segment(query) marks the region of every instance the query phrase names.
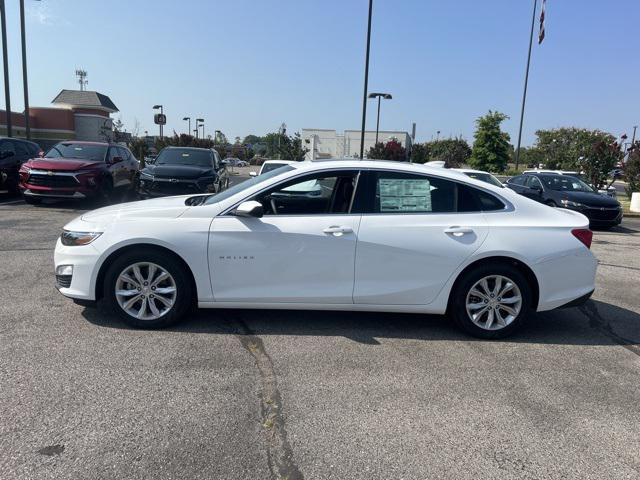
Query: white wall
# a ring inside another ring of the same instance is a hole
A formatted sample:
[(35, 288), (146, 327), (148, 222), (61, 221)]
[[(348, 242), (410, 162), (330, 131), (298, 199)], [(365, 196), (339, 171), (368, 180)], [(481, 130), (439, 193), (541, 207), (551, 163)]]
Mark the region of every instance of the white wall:
[(76, 137), (77, 140), (88, 141), (105, 141), (105, 136), (101, 133), (105, 125), (108, 129), (106, 133), (108, 134), (110, 139), (113, 137), (113, 122), (111, 118), (95, 115), (74, 113)]

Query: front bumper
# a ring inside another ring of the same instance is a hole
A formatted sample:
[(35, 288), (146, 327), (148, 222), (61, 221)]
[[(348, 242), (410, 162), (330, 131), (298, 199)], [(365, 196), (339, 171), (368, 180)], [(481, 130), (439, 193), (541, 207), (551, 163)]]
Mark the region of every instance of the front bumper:
[(157, 179), (150, 180), (141, 178), (138, 185), (138, 192), (141, 197), (146, 198), (181, 195), (198, 194), (215, 193), (216, 188), (216, 184), (215, 180), (208, 183), (198, 179), (193, 180)]
[(74, 299), (92, 301), (96, 299), (95, 290), (95, 280), (96, 276), (94, 270), (98, 262), (100, 255), (97, 249), (91, 244), (83, 246), (63, 246), (59, 238), (55, 246), (54, 258), (54, 270), (61, 265), (73, 265), (73, 273), (69, 282), (64, 284), (56, 283), (56, 288), (65, 296)]

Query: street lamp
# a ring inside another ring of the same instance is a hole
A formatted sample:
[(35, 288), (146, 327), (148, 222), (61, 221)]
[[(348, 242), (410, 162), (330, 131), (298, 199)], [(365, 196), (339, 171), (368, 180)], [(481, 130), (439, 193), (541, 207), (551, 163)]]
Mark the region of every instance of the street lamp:
[(380, 115), (380, 107), (381, 99), (385, 99), (389, 100), (392, 99), (392, 95), (387, 93), (370, 93), (367, 98), (377, 98), (378, 100), (377, 114), (376, 133), (375, 143), (377, 144), (378, 142), (379, 123)]
[(183, 121), (188, 121), (188, 127), (187, 134), (190, 134), (191, 130), (191, 117), (185, 117), (184, 116)]
[[(159, 105), (154, 105), (152, 108), (155, 110), (160, 110), (160, 114), (163, 114), (163, 105), (161, 105), (157, 104)], [(163, 126), (160, 122), (159, 127), (160, 140), (161, 139), (163, 138)]]
[[(202, 118), (196, 118), (195, 121), (196, 138), (198, 138), (199, 130), (200, 125), (199, 124), (200, 122), (204, 123), (204, 119)], [(204, 139), (204, 134), (203, 136)], [(203, 132), (204, 133), (204, 129)]]

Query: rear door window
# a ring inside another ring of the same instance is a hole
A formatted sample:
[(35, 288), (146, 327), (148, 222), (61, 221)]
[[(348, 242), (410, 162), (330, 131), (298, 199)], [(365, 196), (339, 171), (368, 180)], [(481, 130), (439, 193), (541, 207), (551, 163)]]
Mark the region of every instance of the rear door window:
[(367, 181), (367, 199), (358, 199), (355, 210), (365, 213), (390, 214), (413, 213), (468, 213), (500, 210), (505, 208), (504, 203), (489, 193), (465, 184), (441, 178), (401, 172), (389, 172), (380, 171), (369, 173)]

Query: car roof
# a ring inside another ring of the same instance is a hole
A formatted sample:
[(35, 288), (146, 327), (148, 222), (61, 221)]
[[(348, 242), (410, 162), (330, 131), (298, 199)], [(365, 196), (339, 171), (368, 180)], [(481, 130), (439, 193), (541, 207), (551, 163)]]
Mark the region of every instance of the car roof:
[(282, 165), (288, 164), (286, 165), (291, 164), (302, 163), (304, 162), (300, 162), (288, 160), (267, 160), (263, 162), (263, 166), (265, 164), (284, 164)]
[(475, 169), (461, 168), (453, 168), (455, 169), (450, 169), (452, 170), (464, 173), (478, 173), (492, 175), (495, 175), (489, 172)]
[(57, 143), (64, 144), (78, 144), (87, 145), (106, 146), (112, 146), (110, 145), (120, 146), (122, 146), (114, 143), (103, 142), (87, 141), (65, 140)]
[(207, 151), (211, 152), (213, 150), (210, 148), (195, 147), (179, 146), (167, 146), (162, 149), (175, 149), (188, 150)]

